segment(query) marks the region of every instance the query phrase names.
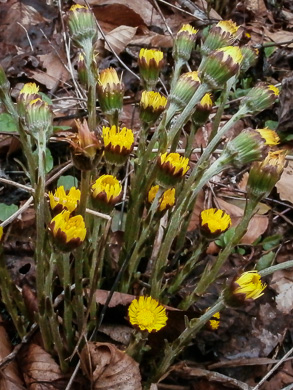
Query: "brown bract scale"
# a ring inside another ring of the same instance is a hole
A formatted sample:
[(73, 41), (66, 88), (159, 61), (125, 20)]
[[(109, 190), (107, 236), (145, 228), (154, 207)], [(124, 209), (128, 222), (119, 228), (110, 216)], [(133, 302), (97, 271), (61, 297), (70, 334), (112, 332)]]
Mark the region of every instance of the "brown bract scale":
[(158, 160), (158, 164), (162, 170), (163, 170), (169, 175), (178, 178), (183, 176), (184, 174), (184, 170), (185, 169), (181, 168), (175, 173), (176, 169), (169, 161), (167, 162), (163, 162), (162, 164), (161, 157), (159, 157)]
[(120, 155), (127, 156), (132, 152), (134, 147), (134, 142), (132, 145), (129, 149), (124, 146), (121, 147), (120, 145), (113, 146), (110, 142), (108, 145), (104, 147), (105, 151), (112, 153), (116, 155)]

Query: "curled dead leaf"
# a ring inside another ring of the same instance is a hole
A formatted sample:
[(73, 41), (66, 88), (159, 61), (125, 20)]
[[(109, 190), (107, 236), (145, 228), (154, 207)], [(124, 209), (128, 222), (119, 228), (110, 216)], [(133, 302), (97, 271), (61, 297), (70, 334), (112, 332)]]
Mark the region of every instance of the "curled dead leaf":
[(65, 388), (65, 383), (63, 374), (62, 374), (59, 366), (54, 360), (49, 353), (48, 353), (39, 346), (35, 344), (31, 344), (23, 351), (21, 358), (22, 363), (21, 367), (26, 385), (27, 385), (29, 390), (58, 390), (61, 388)]
[(116, 348), (113, 344), (107, 343), (99, 343), (89, 342), (83, 349), (81, 353), (81, 367), (86, 376), (91, 380), (94, 390), (134, 390), (142, 390), (140, 373), (138, 363), (133, 360), (130, 356)]

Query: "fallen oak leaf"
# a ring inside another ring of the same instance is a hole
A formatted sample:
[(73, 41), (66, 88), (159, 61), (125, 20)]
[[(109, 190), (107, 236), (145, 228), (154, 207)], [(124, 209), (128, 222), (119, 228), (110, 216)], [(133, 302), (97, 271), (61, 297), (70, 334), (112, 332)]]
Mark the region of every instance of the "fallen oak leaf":
[(99, 343), (89, 342), (83, 349), (81, 353), (81, 368), (85, 374), (92, 383), (92, 390), (134, 390), (142, 390), (141, 378), (139, 370), (139, 366), (137, 362), (127, 354), (121, 351), (112, 344), (108, 343)]

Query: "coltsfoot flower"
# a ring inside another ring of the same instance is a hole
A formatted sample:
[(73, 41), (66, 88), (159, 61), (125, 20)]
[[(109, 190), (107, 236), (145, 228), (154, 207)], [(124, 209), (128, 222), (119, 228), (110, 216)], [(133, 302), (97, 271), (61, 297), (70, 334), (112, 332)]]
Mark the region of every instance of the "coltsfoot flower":
[(39, 87), (35, 84), (37, 83), (26, 83), (20, 91), (17, 101), (23, 101), (24, 103), (28, 103), (31, 101), (36, 99), (40, 97), (39, 92)]
[(70, 211), (64, 210), (54, 217), (51, 221), (48, 227), (54, 239), (54, 241), (60, 250), (67, 252), (77, 248), (84, 242), (86, 235), (86, 230), (84, 221), (81, 215), (70, 217)]
[(265, 197), (269, 196), (275, 185), (279, 180), (284, 168), (286, 160), (285, 159), (287, 151), (285, 150), (277, 150), (275, 151), (270, 151), (264, 160), (260, 162), (254, 162), (251, 167), (248, 180), (247, 187), (248, 196), (259, 197)]
[(64, 186), (60, 186), (55, 190), (54, 194), (51, 192), (48, 193), (49, 197), (50, 207), (55, 214), (57, 214), (63, 211), (63, 210), (67, 210), (71, 213), (76, 209), (79, 204), (80, 200), (80, 190), (75, 188), (76, 187), (71, 187), (68, 193), (65, 192)]
[(113, 68), (109, 68), (101, 71), (99, 75), (99, 78), (97, 87), (98, 97), (101, 109), (106, 115), (113, 115), (118, 112), (118, 113), (122, 110), (123, 104), (124, 89), (124, 85), (118, 77), (116, 70)]
[(275, 102), (279, 95), (279, 89), (273, 85), (265, 83), (260, 83), (251, 89), (246, 96), (242, 101), (240, 105), (240, 109), (242, 106), (246, 106), (247, 113), (254, 114), (262, 111), (270, 107)]
[(91, 192), (95, 208), (96, 207), (100, 212), (109, 213), (113, 209), (114, 205), (120, 201), (122, 197), (122, 188), (121, 184), (117, 179), (117, 178), (111, 175), (103, 175), (99, 177), (91, 187)]
[(265, 129), (256, 129), (256, 133), (257, 131), (265, 141), (267, 145), (272, 146), (278, 145), (280, 143), (280, 139), (278, 135), (275, 131), (268, 128), (263, 128)]
[(73, 138), (69, 140), (71, 146), (73, 163), (78, 169), (86, 171), (87, 170), (92, 170), (97, 165), (100, 160), (102, 156), (102, 144), (101, 140), (97, 137), (95, 133), (90, 131), (87, 121), (85, 120), (82, 122), (78, 120), (76, 121), (78, 132)]
[(261, 277), (259, 273), (255, 270), (245, 272), (233, 282), (232, 288), (232, 292), (234, 296), (241, 301), (254, 300), (258, 298), (264, 294), (263, 292), (266, 287), (266, 284), (262, 284)]
[(140, 119), (144, 122), (149, 124), (153, 124), (158, 119), (160, 115), (164, 110), (166, 106), (167, 102), (167, 99), (162, 95), (158, 92), (150, 91), (143, 91), (142, 94), (140, 102)]
[(208, 238), (213, 239), (217, 237), (221, 234), (228, 230), (231, 225), (231, 219), (229, 215), (224, 211), (219, 209), (213, 208), (201, 211), (200, 218), (200, 230), (203, 235)]
[(228, 79), (235, 75), (239, 72), (241, 63), (243, 59), (243, 56), (239, 47), (235, 46), (228, 46), (216, 50), (211, 53), (207, 58), (203, 59), (199, 67), (199, 75), (203, 83), (207, 83), (212, 89), (219, 89), (223, 88)]
[(220, 324), (220, 312), (216, 312), (213, 316), (207, 323), (207, 327), (211, 330), (217, 330), (219, 328)]
[(137, 299), (134, 299), (130, 305), (128, 311), (128, 315), (130, 323), (134, 326), (138, 328), (143, 331), (154, 332), (158, 331), (165, 326), (168, 318), (166, 314), (166, 310), (159, 302), (154, 299), (150, 297), (145, 297), (141, 296)]
[(188, 72), (181, 75), (178, 80), (170, 97), (170, 111), (174, 110), (176, 111), (183, 110), (190, 100), (201, 83), (199, 76), (197, 71), (191, 71), (193, 72)]
[(26, 124), (31, 135), (36, 136), (41, 130), (46, 132), (47, 141), (51, 135), (53, 130), (52, 125), (52, 121), (53, 117), (51, 109), (49, 105), (39, 97), (30, 101), (26, 106), (26, 111), (25, 116), (26, 120)]
[(118, 165), (123, 165), (126, 161), (134, 146), (134, 136), (132, 130), (125, 127), (121, 129), (113, 124), (112, 128), (103, 126), (102, 135), (105, 149), (104, 154), (105, 159), (107, 163)]
[(227, 21), (221, 21), (211, 28), (201, 48), (201, 52), (205, 55), (209, 55), (212, 51), (223, 47), (228, 46), (233, 44), (237, 38), (237, 32), (239, 28), (231, 19)]
[(181, 156), (177, 153), (165, 153), (160, 155), (158, 159), (158, 163), (159, 171), (157, 179), (160, 184), (164, 187), (169, 187), (175, 185), (177, 181), (181, 178), (187, 173), (190, 168), (189, 163), (189, 159)]
[(172, 54), (174, 59), (177, 60), (181, 59), (184, 61), (188, 61), (190, 58), (190, 56), (195, 44), (196, 36), (198, 30), (194, 29), (190, 24), (184, 24), (178, 32), (174, 41), (173, 52)]
[(213, 105), (213, 102), (211, 98), (211, 94), (207, 93), (196, 106), (196, 109), (192, 117), (192, 120), (195, 126), (199, 128), (200, 127), (204, 125), (208, 119), (210, 113), (211, 113)]
[(86, 6), (75, 4), (70, 9), (68, 13), (68, 25), (71, 37), (77, 46), (83, 49), (91, 46), (96, 41), (98, 34), (94, 15)]
[[(164, 191), (162, 195), (159, 200), (158, 205), (159, 205), (158, 209), (161, 213), (169, 209), (174, 206), (175, 202), (175, 188), (171, 188), (165, 191)], [(148, 193), (148, 202), (152, 204), (159, 190), (159, 185), (155, 185), (157, 186), (152, 186)]]
[(138, 64), (140, 73), (148, 89), (152, 89), (156, 86), (159, 76), (159, 74), (164, 62), (163, 59), (163, 52), (158, 50), (146, 49), (142, 48), (139, 53)]

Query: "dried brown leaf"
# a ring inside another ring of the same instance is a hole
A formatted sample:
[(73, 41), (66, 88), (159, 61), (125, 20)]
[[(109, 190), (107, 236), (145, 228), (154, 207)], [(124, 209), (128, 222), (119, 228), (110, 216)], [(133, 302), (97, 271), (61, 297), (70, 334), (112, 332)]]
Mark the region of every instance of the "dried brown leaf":
[[(280, 30), (273, 32), (272, 32), (266, 28), (264, 28), (264, 32), (266, 36), (270, 38), (273, 42), (278, 43), (286, 42), (292, 40), (293, 42), (293, 32), (286, 31), (284, 30)], [(291, 43), (285, 46), (288, 48), (292, 48), (293, 47), (293, 43)]]
[(282, 200), (288, 201), (293, 204), (293, 194), (292, 190), (293, 176), (293, 161), (289, 161), (288, 165), (284, 170), (279, 181), (277, 182), (276, 187), (281, 199)]
[[(136, 27), (124, 26), (123, 25), (114, 29), (109, 33), (106, 36), (106, 38), (112, 48), (116, 53), (116, 54), (120, 54), (131, 41), (134, 36), (135, 36), (137, 28)], [(108, 51), (112, 51), (106, 42), (105, 47)]]
[(47, 70), (45, 72), (38, 69), (31, 72), (33, 78), (38, 82), (45, 85), (49, 90), (53, 88), (59, 84), (59, 83), (63, 83), (67, 81), (71, 77), (70, 74), (65, 67), (62, 61), (54, 51), (50, 53), (38, 56), (38, 57), (42, 63), (43, 68)]
[[(22, 388), (23, 384), (16, 362), (12, 361), (8, 366), (1, 370), (0, 375), (0, 390), (18, 390)], [(12, 352), (12, 347), (6, 331), (4, 327), (0, 325), (0, 359), (1, 361), (8, 355)], [(2, 319), (0, 316), (0, 320), (2, 323)]]
[(290, 270), (283, 270), (277, 271), (273, 274), (272, 282), (271, 280), (270, 287), (274, 289), (278, 294), (275, 298), (276, 306), (277, 304), (277, 309), (284, 313), (284, 314), (288, 314), (292, 311), (293, 307), (293, 272)]
[[(248, 228), (246, 233), (241, 240), (241, 243), (250, 245), (261, 235), (265, 232), (268, 226), (269, 220), (267, 216), (263, 215), (256, 214), (250, 221)], [(219, 207), (230, 215), (232, 222), (232, 226), (237, 226), (241, 219), (243, 215), (243, 210), (240, 208), (232, 204), (227, 202), (220, 198), (217, 198), (217, 200)]]
[(81, 367), (86, 376), (90, 379), (93, 385), (93, 390), (138, 390), (142, 389), (141, 384), (141, 378), (138, 363), (133, 360), (130, 356), (116, 348), (113, 344), (107, 343), (99, 343), (89, 342), (83, 349), (81, 353)]
[(30, 344), (24, 352), (21, 357), (22, 364), (21, 368), (23, 373), (24, 379), (29, 390), (59, 390), (64, 378), (59, 366), (54, 360), (51, 355), (39, 346), (35, 344)]

